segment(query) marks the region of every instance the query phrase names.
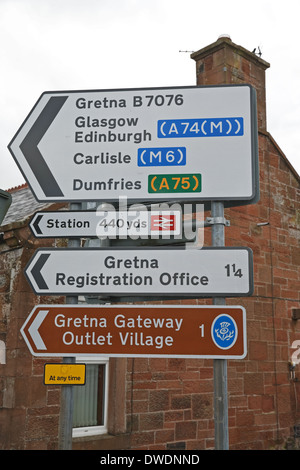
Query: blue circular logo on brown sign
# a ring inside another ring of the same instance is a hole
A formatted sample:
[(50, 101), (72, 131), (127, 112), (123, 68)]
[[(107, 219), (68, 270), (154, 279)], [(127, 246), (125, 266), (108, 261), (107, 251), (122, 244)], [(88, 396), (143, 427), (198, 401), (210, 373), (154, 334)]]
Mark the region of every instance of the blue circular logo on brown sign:
[(235, 320), (229, 315), (224, 313), (216, 317), (212, 324), (211, 331), (211, 335), (213, 340), (217, 347), (224, 350), (232, 347), (235, 343), (237, 339), (238, 335), (238, 329)]

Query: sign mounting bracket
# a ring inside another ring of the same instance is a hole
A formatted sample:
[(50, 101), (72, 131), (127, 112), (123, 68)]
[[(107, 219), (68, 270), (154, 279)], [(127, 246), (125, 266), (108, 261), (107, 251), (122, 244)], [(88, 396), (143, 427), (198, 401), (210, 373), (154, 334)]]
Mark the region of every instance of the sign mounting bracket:
[(205, 226), (219, 225), (230, 226), (230, 221), (228, 220), (224, 217), (207, 217), (205, 221)]

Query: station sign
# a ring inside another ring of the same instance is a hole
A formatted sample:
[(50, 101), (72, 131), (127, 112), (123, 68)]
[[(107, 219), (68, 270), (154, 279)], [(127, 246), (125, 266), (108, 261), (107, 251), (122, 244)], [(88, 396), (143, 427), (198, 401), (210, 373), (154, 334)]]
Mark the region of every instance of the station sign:
[(235, 85), (158, 88), (44, 92), (9, 144), (9, 149), (38, 201), (116, 201), (125, 195), (129, 201), (164, 201), (168, 200), (195, 201), (227, 200), (227, 205), (235, 205), (242, 201), (246, 204), (258, 201), (258, 156), (255, 90), (249, 85)]
[(133, 210), (127, 211), (54, 211), (36, 212), (30, 222), (29, 226), (35, 237), (39, 238), (58, 237), (106, 237), (110, 238), (123, 237), (130, 237), (134, 238), (141, 237), (160, 235), (170, 236), (181, 235), (182, 227), (182, 217), (180, 211), (137, 211)]
[(119, 305), (84, 306), (76, 305), (52, 305), (36, 305), (22, 326), (21, 333), (29, 349), (34, 356), (44, 356), (48, 357), (63, 356), (67, 357), (78, 356), (106, 356), (135, 357), (143, 356), (166, 357), (179, 357), (241, 359), (247, 355), (246, 336), (246, 313), (244, 308), (239, 306), (215, 306)]
[(37, 250), (25, 268), (25, 274), (32, 288), (36, 294), (45, 295), (51, 294), (70, 295), (93, 294), (117, 296), (170, 296), (175, 298), (188, 297), (192, 298), (222, 296), (247, 296), (252, 294), (253, 288), (253, 257), (252, 252), (249, 248), (241, 247), (216, 247), (197, 249), (171, 248), (138, 248), (132, 249), (88, 248), (84, 249), (76, 248), (43, 248)]

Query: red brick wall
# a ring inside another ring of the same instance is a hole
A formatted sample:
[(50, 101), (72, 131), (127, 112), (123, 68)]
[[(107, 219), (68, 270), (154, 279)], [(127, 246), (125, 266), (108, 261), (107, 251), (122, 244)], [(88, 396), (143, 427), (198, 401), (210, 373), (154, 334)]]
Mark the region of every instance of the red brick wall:
[(214, 433), (212, 399), (212, 378), (213, 374), (212, 361), (189, 359), (145, 359), (137, 358), (128, 361), (127, 402), (128, 424), (128, 430), (131, 434), (131, 444), (133, 448), (140, 449), (204, 449), (213, 447)]
[[(37, 358), (33, 358), (21, 336), (20, 329), (35, 304), (42, 303), (58, 302), (64, 299), (36, 297), (25, 278), (23, 272), (26, 265), (39, 245), (26, 225), (15, 224), (14, 228), (6, 230), (4, 234), (5, 244), (1, 245), (0, 260), (0, 276), (3, 281), (0, 286), (0, 339), (6, 344), (6, 364), (0, 364), (0, 449), (24, 450), (49, 450), (57, 448), (58, 442), (58, 429), (60, 405), (60, 389), (43, 385), (44, 360)], [(45, 240), (42, 244), (50, 246), (53, 241)]]

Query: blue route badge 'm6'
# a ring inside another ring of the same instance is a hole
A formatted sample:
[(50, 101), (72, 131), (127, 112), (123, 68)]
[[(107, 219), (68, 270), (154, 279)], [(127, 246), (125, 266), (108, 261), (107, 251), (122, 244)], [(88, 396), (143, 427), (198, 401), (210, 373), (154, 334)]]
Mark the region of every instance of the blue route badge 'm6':
[(219, 348), (224, 350), (232, 347), (235, 343), (237, 339), (238, 335), (238, 329), (235, 320), (229, 315), (224, 313), (220, 315), (216, 318), (212, 324), (211, 331), (211, 335), (214, 342)]
[(164, 147), (160, 148), (138, 148), (138, 166), (181, 166), (186, 165), (186, 147)]

